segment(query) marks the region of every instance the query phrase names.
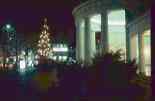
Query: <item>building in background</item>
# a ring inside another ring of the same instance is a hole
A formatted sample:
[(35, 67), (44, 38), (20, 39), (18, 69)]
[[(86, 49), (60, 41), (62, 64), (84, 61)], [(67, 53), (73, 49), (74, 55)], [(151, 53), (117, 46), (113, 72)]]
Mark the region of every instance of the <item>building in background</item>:
[(72, 43), (71, 42), (65, 31), (62, 32), (58, 33), (57, 32), (57, 36), (53, 37), (53, 44), (51, 44), (51, 45), (53, 52), (53, 59), (60, 62), (64, 62), (68, 64), (75, 63), (75, 45)]
[(69, 54), (69, 48), (67, 44), (59, 43), (53, 43), (52, 46), (53, 54), (51, 55), (51, 59), (55, 60), (53, 61), (66, 62), (68, 60)]
[(59, 62), (63, 62), (69, 64), (76, 63), (75, 54), (75, 48), (72, 46), (67, 45), (69, 44), (61, 43), (55, 43), (55, 45), (54, 43), (52, 48), (53, 50), (53, 54), (51, 58), (55, 61)]
[[(124, 54), (123, 56), (122, 54), (122, 59), (129, 60), (137, 59), (137, 61), (139, 65), (139, 72), (141, 72), (147, 75), (150, 75), (151, 63), (151, 53), (150, 46), (151, 48), (150, 41), (151, 38), (150, 33), (151, 35), (150, 26), (150, 16), (149, 9), (143, 9), (144, 4), (134, 5), (133, 5), (135, 9), (130, 10), (132, 9), (128, 6), (132, 5), (130, 1), (130, 5), (126, 5), (126, 3), (122, 0), (118, 1), (110, 0), (87, 0), (87, 2), (85, 2), (78, 6), (73, 10), (73, 14), (75, 19), (76, 29), (76, 60), (85, 64), (91, 64), (92, 62), (92, 58), (97, 54), (109, 52), (113, 51), (114, 52), (121, 49)], [(136, 0), (135, 3), (137, 3)]]
[(17, 40), (17, 35), (15, 27), (14, 28), (13, 24), (8, 23), (4, 24), (1, 28), (1, 32), (0, 30), (1, 34), (1, 38), (0, 40), (1, 40), (0, 44), (1, 48), (0, 46), (1, 50), (1, 54), (0, 58), (1, 56), (0, 62), (1, 60), (1, 67), (4, 68), (12, 68), (14, 64), (15, 65), (17, 62), (17, 57), (18, 59), (17, 53), (18, 55), (17, 51), (18, 52), (17, 48), (18, 44), (17, 46), (19, 40)]
[(32, 69), (28, 67), (33, 67), (34, 61), (34, 56), (35, 52), (31, 46), (30, 48), (29, 42), (28, 44), (25, 38), (22, 33), (20, 33), (16, 32), (15, 26), (11, 23), (7, 23), (3, 25), (2, 25), (0, 33), (1, 36), (0, 37), (1, 38), (0, 41), (0, 71), (1, 69), (3, 70), (14, 69), (21, 70), (25, 70), (25, 68), (30, 69)]

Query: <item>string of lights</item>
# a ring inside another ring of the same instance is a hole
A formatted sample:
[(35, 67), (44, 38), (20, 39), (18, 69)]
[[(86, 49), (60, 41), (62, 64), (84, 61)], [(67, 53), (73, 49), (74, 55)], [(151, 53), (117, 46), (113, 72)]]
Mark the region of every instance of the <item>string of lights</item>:
[(42, 26), (42, 30), (39, 38), (38, 45), (38, 54), (39, 56), (43, 56), (47, 58), (48, 58), (49, 54), (50, 56), (51, 51), (50, 38), (49, 37), (50, 35), (49, 30), (49, 26), (47, 24), (47, 17), (46, 19), (45, 17), (44, 22)]

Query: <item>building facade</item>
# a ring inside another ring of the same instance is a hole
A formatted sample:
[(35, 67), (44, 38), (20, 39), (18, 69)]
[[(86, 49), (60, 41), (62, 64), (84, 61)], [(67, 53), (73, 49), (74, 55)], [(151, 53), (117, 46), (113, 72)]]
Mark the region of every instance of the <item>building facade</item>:
[(128, 49), (128, 58), (131, 60), (136, 59), (138, 64), (139, 64), (139, 71), (140, 71), (146, 74), (147, 75), (151, 75), (151, 24), (150, 11), (147, 12), (143, 15), (137, 18), (128, 24), (126, 30), (127, 28), (127, 40), (128, 38), (127, 42), (129, 46)]
[(55, 61), (63, 62), (67, 61), (69, 53), (69, 49), (67, 44), (59, 43), (53, 43), (52, 46), (52, 54), (51, 59), (53, 59)]
[[(92, 63), (92, 59), (95, 55), (112, 51), (114, 52), (121, 49), (124, 54), (122, 57), (123, 58), (127, 60), (131, 60), (136, 59), (140, 66), (140, 67), (139, 71), (147, 73), (145, 68), (150, 68), (150, 59), (151, 55), (147, 56), (143, 55), (150, 54), (151, 54), (150, 50), (146, 50), (144, 49), (150, 49), (150, 39), (150, 13), (148, 12), (145, 14), (141, 16), (137, 16), (136, 19), (135, 19), (131, 21), (127, 21), (127, 14), (125, 6), (121, 5), (123, 4), (119, 2), (113, 2), (113, 0), (88, 0), (88, 1), (80, 5), (73, 10), (73, 14), (75, 19), (76, 29), (76, 60), (82, 63), (86, 64), (90, 64)], [(141, 33), (149, 33), (149, 35), (144, 35)], [(149, 36), (149, 37), (148, 37), (144, 40), (144, 36)], [(143, 63), (145, 62), (145, 57), (148, 59), (146, 59), (147, 63)], [(145, 45), (147, 48), (143, 49)], [(136, 35), (138, 37), (132, 37)], [(147, 69), (148, 72), (150, 70), (148, 69)], [(145, 65), (147, 64), (147, 67)], [(145, 53), (144, 50), (146, 51)]]

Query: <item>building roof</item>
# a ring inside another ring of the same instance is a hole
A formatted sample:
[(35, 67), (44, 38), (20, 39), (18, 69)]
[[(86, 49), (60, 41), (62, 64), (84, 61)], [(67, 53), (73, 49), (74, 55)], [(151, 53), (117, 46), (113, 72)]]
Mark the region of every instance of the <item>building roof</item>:
[(73, 14), (82, 8), (97, 2), (102, 2), (103, 4), (108, 3), (112, 6), (113, 5), (120, 5), (128, 11), (128, 13), (135, 15), (143, 15), (145, 11), (149, 11), (147, 10), (151, 8), (152, 0), (80, 0), (81, 2), (81, 4), (74, 8), (73, 13)]

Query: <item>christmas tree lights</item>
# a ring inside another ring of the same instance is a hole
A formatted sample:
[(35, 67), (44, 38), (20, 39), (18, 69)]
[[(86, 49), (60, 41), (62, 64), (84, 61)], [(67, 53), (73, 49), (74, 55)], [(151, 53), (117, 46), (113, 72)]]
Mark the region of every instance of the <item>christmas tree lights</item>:
[(45, 17), (44, 22), (43, 26), (42, 24), (42, 29), (38, 43), (38, 54), (41, 58), (42, 57), (48, 58), (51, 53), (50, 54), (51, 51), (50, 40), (49, 36), (50, 38), (49, 27), (47, 24), (47, 20)]

